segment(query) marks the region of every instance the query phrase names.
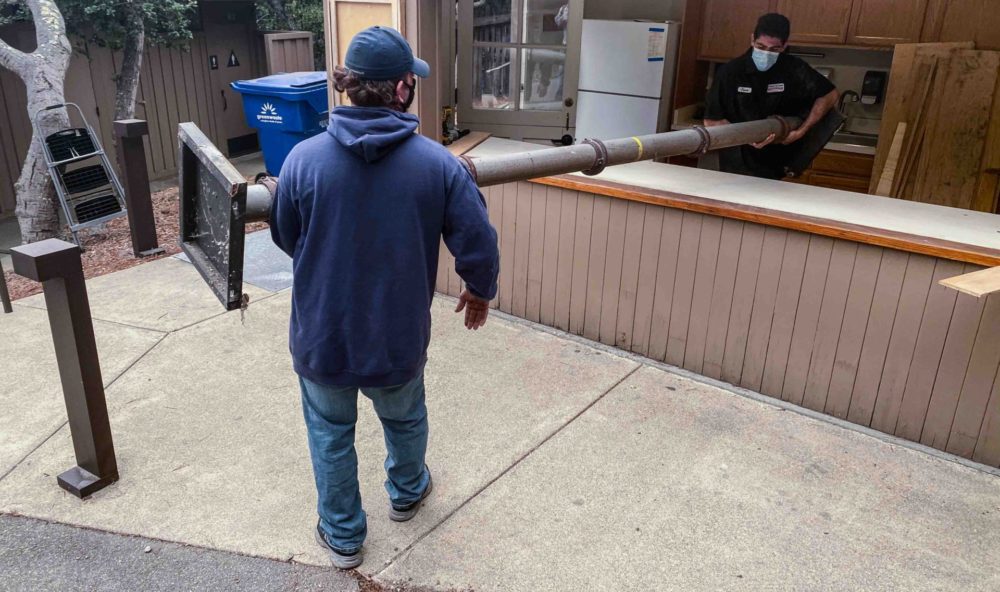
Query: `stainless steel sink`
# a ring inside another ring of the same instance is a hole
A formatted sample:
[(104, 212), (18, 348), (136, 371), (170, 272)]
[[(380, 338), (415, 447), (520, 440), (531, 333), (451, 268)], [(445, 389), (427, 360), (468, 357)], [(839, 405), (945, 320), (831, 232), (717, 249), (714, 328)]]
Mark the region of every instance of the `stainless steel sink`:
[(852, 145), (870, 147), (876, 147), (878, 138), (874, 136), (844, 132), (835, 133), (830, 142)]

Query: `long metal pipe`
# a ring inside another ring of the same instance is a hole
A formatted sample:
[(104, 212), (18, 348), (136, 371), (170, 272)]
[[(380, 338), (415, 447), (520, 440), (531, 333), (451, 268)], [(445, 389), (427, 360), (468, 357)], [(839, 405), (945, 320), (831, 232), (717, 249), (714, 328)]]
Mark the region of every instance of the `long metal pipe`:
[[(588, 140), (576, 145), (479, 158), (464, 156), (460, 157), (480, 187), (576, 172), (595, 175), (610, 166), (672, 156), (704, 154), (708, 151), (762, 141), (773, 133), (779, 142), (790, 132), (798, 128), (802, 120), (798, 118), (773, 116), (767, 119), (709, 127), (697, 126), (684, 130), (604, 141)], [(266, 221), (270, 211), (271, 195), (263, 185), (252, 185), (248, 187), (246, 217), (247, 222)]]

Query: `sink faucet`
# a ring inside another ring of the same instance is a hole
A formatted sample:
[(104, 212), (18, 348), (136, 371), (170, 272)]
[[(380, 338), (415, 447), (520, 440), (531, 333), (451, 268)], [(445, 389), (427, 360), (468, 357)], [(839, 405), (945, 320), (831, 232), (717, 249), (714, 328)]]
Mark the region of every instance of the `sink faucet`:
[(839, 101), (838, 107), (838, 111), (846, 117), (847, 116), (844, 110), (844, 105), (849, 96), (852, 97), (850, 102), (858, 102), (860, 99), (860, 95), (856, 92), (852, 90), (847, 90), (841, 94)]

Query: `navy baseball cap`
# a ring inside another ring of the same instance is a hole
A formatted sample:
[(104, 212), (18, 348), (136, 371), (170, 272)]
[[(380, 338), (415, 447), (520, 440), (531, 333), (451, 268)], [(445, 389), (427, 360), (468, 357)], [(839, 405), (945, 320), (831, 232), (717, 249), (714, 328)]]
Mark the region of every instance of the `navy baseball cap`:
[(402, 78), (408, 71), (419, 77), (425, 78), (430, 75), (430, 67), (426, 62), (414, 56), (411, 47), (403, 36), (396, 30), (388, 27), (374, 26), (360, 32), (350, 42), (345, 59), (345, 66), (360, 77), (371, 80), (390, 80)]

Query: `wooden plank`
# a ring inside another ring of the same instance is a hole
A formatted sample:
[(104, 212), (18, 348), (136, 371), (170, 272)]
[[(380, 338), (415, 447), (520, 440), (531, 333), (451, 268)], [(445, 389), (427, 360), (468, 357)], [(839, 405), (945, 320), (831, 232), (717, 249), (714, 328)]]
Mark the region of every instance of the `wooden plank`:
[(755, 391), (760, 390), (771, 331), (778, 286), (788, 232), (784, 229), (766, 228), (761, 254), (761, 260), (753, 300), (747, 344), (741, 376), (740, 385)]
[(996, 467), (1000, 465), (1000, 374), (998, 374), (994, 384), (983, 422), (978, 441), (972, 457), (975, 461)]
[(511, 312), (516, 316), (524, 318), (526, 311), (527, 286), (531, 224), (532, 198), (533, 186), (522, 182), (518, 182), (516, 201), (516, 215), (514, 223), (513, 282), (511, 306)]
[(539, 322), (540, 316), (545, 240), (546, 210), (547, 203), (546, 196), (547, 187), (539, 185), (526, 185), (526, 189), (530, 192), (529, 245), (527, 251), (527, 282), (526, 291), (525, 318), (534, 322)]
[(810, 236), (809, 244), (791, 340), (791, 344), (781, 391), (781, 399), (798, 404), (802, 403), (806, 387), (812, 353), (819, 321), (834, 244), (834, 240), (824, 237)]
[(742, 240), (727, 330), (727, 337), (722, 366), (721, 379), (732, 384), (740, 384), (749, 333), (754, 296), (759, 269), (765, 231), (765, 227), (758, 225), (748, 225), (743, 228)]
[(635, 307), (631, 341), (631, 350), (642, 355), (647, 355), (649, 351), (650, 337), (659, 258), (660, 254), (661, 234), (665, 212), (664, 208), (645, 206), (646, 210), (644, 218)]
[(501, 311), (512, 312), (512, 306), (514, 290), (514, 283), (516, 228), (518, 193), (524, 183), (508, 183), (503, 185), (502, 196), (501, 219), (500, 236), (501, 262), (499, 292), (498, 304)]
[(828, 414), (841, 418), (847, 418), (851, 396), (868, 323), (883, 252), (877, 248), (862, 244), (858, 249), (852, 274), (839, 337), (824, 410)]
[(560, 244), (560, 232), (562, 227), (561, 212), (563, 190), (557, 188), (547, 187), (545, 195), (545, 207), (544, 236), (541, 278), (541, 284), (539, 310), (539, 322), (551, 326), (556, 326), (556, 299)]
[(882, 196), (888, 196), (892, 195), (892, 189), (894, 185), (895, 176), (906, 134), (907, 122), (899, 122), (895, 131), (892, 142), (890, 146), (882, 172), (877, 181), (877, 187), (873, 193)]
[(775, 306), (761, 383), (760, 392), (776, 398), (781, 398), (783, 385), (801, 292), (810, 240), (810, 236), (802, 233), (792, 232), (787, 235), (776, 296)]
[(683, 367), (694, 372), (702, 373), (715, 279), (718, 267), (723, 223), (723, 218), (705, 216), (703, 221), (700, 236), (693, 290), (683, 362)]
[(565, 331), (570, 331), (570, 311), (574, 266), (574, 251), (578, 193), (559, 189), (560, 211), (560, 222), (554, 310), (555, 326)]
[(957, 298), (930, 399), (923, 428), (920, 437), (920, 443), (942, 450), (946, 449), (966, 373), (982, 316), (984, 301), (960, 293)]
[(976, 337), (956, 409), (946, 451), (962, 457), (971, 458), (979, 438), (989, 399), (1000, 365), (1000, 295), (986, 298), (982, 317)]
[(570, 304), (569, 327), (570, 332), (579, 335), (583, 334), (586, 320), (587, 298), (590, 253), (592, 248), (591, 239), (595, 204), (598, 198), (582, 192), (578, 194), (574, 245), (573, 270), (570, 294), (571, 298)]
[(603, 273), (604, 277), (602, 289), (599, 329), (599, 340), (603, 343), (614, 346), (617, 341), (617, 320), (621, 288), (621, 283), (627, 220), (629, 203), (620, 200), (611, 200), (610, 209), (606, 254)]
[(886, 433), (895, 433), (907, 381), (926, 307), (936, 261), (930, 258), (910, 254), (906, 268), (891, 334), (885, 358), (881, 365), (874, 408), (870, 426)]
[(980, 298), (984, 296), (1000, 290), (1000, 267), (994, 267), (940, 280), (941, 285), (975, 297)]
[(894, 432), (897, 436), (919, 442), (927, 413), (932, 391), (955, 306), (957, 292), (938, 285), (938, 279), (962, 271), (964, 266), (957, 262), (934, 259), (933, 277), (929, 290), (903, 392)]
[(666, 354), (676, 272), (678, 263), (681, 229), (683, 218), (683, 212), (674, 210), (664, 210), (661, 232), (651, 324), (648, 356), (657, 360), (665, 360)]
[(709, 317), (701, 373), (712, 378), (721, 379), (730, 316), (745, 223), (730, 219), (723, 219), (716, 273), (714, 278)]
[(654, 208), (631, 201), (628, 205), (621, 275), (621, 288), (618, 301), (617, 322), (615, 334), (615, 346), (625, 350), (630, 350), (632, 346), (632, 335), (634, 326), (642, 248), (643, 244), (644, 224), (647, 211)]
[(611, 206), (612, 200), (598, 196), (594, 198), (593, 217), (590, 238), (591, 245), (589, 253), (588, 270), (586, 289), (586, 302), (584, 328), (583, 335), (587, 338), (598, 342), (600, 335), (600, 323), (602, 308), (602, 300)]
[[(913, 113), (909, 116), (913, 123), (909, 127), (909, 132), (904, 139), (897, 171), (893, 177), (893, 182), (890, 188), (890, 195), (894, 197), (904, 197), (912, 195), (915, 175), (913, 169), (919, 158), (926, 161), (927, 153), (922, 151), (927, 124), (929, 110), (940, 111), (940, 101), (935, 100), (928, 106), (932, 88), (943, 82), (938, 79), (938, 58), (930, 58), (919, 65), (915, 90), (909, 100), (917, 103), (912, 107)], [(931, 122), (932, 127), (936, 122), (936, 117)], [(938, 87), (938, 92), (944, 91)]]
[(692, 196), (592, 179), (585, 179), (566, 175), (531, 180), (531, 182), (667, 207), (673, 209), (702, 213), (840, 239), (985, 266), (1000, 266), (1000, 249), (937, 239), (877, 228), (782, 212), (724, 201)]
[(690, 314), (699, 249), (701, 230), (705, 216), (687, 212), (683, 216), (676, 272), (668, 332), (668, 339), (665, 362), (677, 366), (683, 366)]
[(454, 155), (458, 156), (462, 155), (470, 151), (490, 137), (491, 133), (479, 131), (471, 131), (469, 134), (453, 142), (445, 147)]
[(819, 317), (801, 403), (805, 407), (819, 411), (825, 411), (833, 368), (837, 352), (854, 265), (858, 250), (858, 244), (837, 240), (833, 245)]

